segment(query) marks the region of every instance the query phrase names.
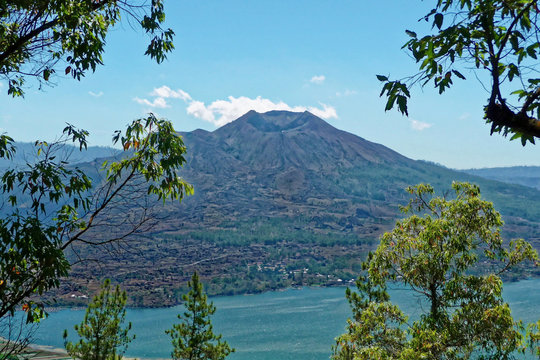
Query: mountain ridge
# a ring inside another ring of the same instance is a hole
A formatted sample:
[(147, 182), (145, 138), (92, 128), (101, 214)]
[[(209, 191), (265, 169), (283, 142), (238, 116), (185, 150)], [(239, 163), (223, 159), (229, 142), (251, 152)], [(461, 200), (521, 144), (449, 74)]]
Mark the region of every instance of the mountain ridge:
[(540, 166), (514, 166), (510, 167), (477, 168), (461, 170), (462, 171), (474, 175), (493, 180), (536, 188), (536, 189), (540, 190)]

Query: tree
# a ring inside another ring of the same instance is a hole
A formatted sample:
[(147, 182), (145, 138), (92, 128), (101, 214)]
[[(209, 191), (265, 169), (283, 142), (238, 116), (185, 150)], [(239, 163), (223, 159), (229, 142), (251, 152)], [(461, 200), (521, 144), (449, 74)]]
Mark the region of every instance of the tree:
[[(453, 183), (454, 198), (435, 197), (433, 187), (421, 184), (407, 189), (413, 198), (402, 210), (411, 216), (397, 222), (393, 230), (384, 234), (376, 251), (370, 255), (364, 265), (366, 274), (357, 280), (358, 293), (347, 290), (346, 294), (353, 311), (353, 318), (348, 321), (347, 333), (337, 338), (333, 359), (508, 359), (517, 351), (524, 351), (523, 327), (512, 318), (509, 306), (503, 301), (501, 273), (525, 261), (538, 261), (538, 255), (529, 243), (521, 239), (511, 241), (506, 248), (500, 235), (501, 217), (490, 202), (481, 199), (479, 187), (465, 183)], [(388, 281), (403, 284), (419, 296), (427, 310), (418, 318), (411, 322), (391, 300), (387, 291)], [(481, 273), (478, 264), (480, 258), (498, 269)]]
[(138, 23), (151, 38), (145, 54), (159, 62), (166, 58), (166, 54), (174, 48), (172, 41), (174, 33), (171, 29), (162, 29), (161, 24), (166, 20), (162, 0), (136, 0), (41, 0), (35, 1), (5, 0), (0, 2), (0, 78), (8, 82), (8, 93), (14, 96), (23, 95), (25, 79), (30, 76), (37, 79), (41, 83), (49, 84), (52, 80), (52, 76), (60, 67), (62, 74), (69, 75), (78, 80), (89, 70), (95, 71), (97, 66), (102, 64), (102, 55), (108, 31), (124, 16)]
[(75, 359), (88, 360), (120, 360), (126, 350), (128, 345), (135, 337), (128, 334), (131, 328), (131, 323), (124, 327), (126, 309), (125, 308), (127, 297), (126, 292), (121, 290), (118, 284), (112, 291), (110, 281), (106, 279), (101, 288), (101, 292), (95, 296), (88, 306), (84, 319), (80, 325), (75, 325), (75, 330), (80, 338), (80, 341), (74, 343), (67, 340), (68, 336), (67, 330), (64, 331), (65, 348), (70, 356)]
[[(123, 133), (119, 131), (113, 136), (113, 143), (121, 146), (124, 152), (120, 160), (103, 164), (103, 170), (106, 175), (101, 183), (89, 177), (84, 170), (69, 165), (69, 159), (61, 155), (63, 146), (72, 142), (81, 150), (86, 149), (88, 132), (68, 125), (59, 140), (52, 143), (36, 140), (37, 159), (28, 163), (26, 168), (7, 170), (1, 178), (3, 196), (0, 223), (0, 326), (11, 326), (14, 312), (19, 305), (27, 314), (27, 322), (39, 321), (44, 315), (43, 304), (30, 299), (30, 295), (38, 295), (59, 285), (61, 277), (67, 276), (71, 265), (65, 252), (79, 249), (76, 245), (102, 245), (115, 243), (149, 230), (155, 222), (152, 204), (158, 199), (180, 199), (192, 193), (192, 187), (179, 177), (178, 171), (184, 162), (185, 146), (171, 124), (150, 114), (147, 118), (136, 120)], [(36, 1), (0, 0), (0, 79), (8, 82), (8, 93), (17, 96), (23, 95), (24, 82), (27, 77), (37, 78), (40, 83), (49, 83), (57, 68), (62, 68), (64, 74), (80, 79), (89, 70), (94, 71), (101, 63), (107, 33), (123, 16), (138, 23), (151, 38), (146, 54), (160, 63), (173, 48), (173, 30), (161, 28), (165, 15), (162, 0), (141, 1), (105, 0), (42, 0)], [(16, 150), (10, 137), (3, 133), (0, 137), (0, 158), (11, 158)]]
[[(94, 184), (83, 170), (70, 166), (58, 156), (63, 144), (74, 141), (82, 151), (86, 146), (86, 132), (67, 126), (61, 139), (55, 143), (37, 142), (39, 158), (33, 163), (27, 164), (27, 169), (6, 171), (1, 179), (4, 196), (3, 210), (5, 215), (0, 219), (0, 319), (12, 315), (19, 305), (27, 314), (28, 323), (38, 320), (44, 315), (43, 304), (29, 298), (33, 294), (40, 294), (59, 285), (61, 277), (67, 276), (70, 268), (66, 252), (77, 244), (81, 246), (91, 246), (115, 243), (149, 230), (154, 224), (151, 204), (169, 199), (181, 200), (185, 194), (192, 194), (193, 188), (179, 176), (178, 171), (185, 161), (184, 155), (186, 150), (181, 137), (175, 132), (170, 122), (157, 118), (151, 114), (147, 118), (134, 121), (124, 132), (116, 132), (113, 143), (119, 143), (124, 151), (123, 157), (117, 161), (105, 162), (102, 170), (106, 175), (102, 184)], [(10, 156), (14, 150), (10, 140), (2, 144), (0, 155)]]
[(176, 360), (223, 360), (233, 351), (225, 341), (221, 342), (221, 335), (214, 335), (210, 317), (215, 313), (216, 309), (212, 302), (207, 303), (207, 296), (204, 292), (197, 273), (195, 272), (188, 284), (190, 291), (182, 297), (185, 303), (186, 312), (177, 316), (181, 323), (173, 325), (172, 329), (165, 331), (171, 336), (173, 347), (172, 358)]
[(431, 82), (441, 94), (452, 86), (454, 78), (465, 79), (464, 70), (471, 68), (475, 71), (486, 73), (491, 81), (487, 103), (484, 108), (486, 122), (491, 124), (491, 134), (497, 132), (505, 136), (512, 134), (511, 140), (519, 138), (524, 146), (528, 141), (534, 144), (536, 138), (540, 137), (540, 79), (537, 68), (537, 58), (540, 51), (538, 20), (540, 15), (537, 0), (437, 0), (432, 10), (421, 19), (432, 23), (432, 29), (436, 30), (434, 34), (420, 37), (414, 31), (406, 30), (411, 39), (403, 45), (419, 65), (419, 73), (399, 80), (389, 80), (387, 76), (377, 75), (378, 79), (384, 83), (381, 94), (387, 97), (386, 110), (391, 110), (396, 103), (400, 113), (408, 115), (407, 103), (410, 97), (409, 86), (419, 83), (423, 86)]

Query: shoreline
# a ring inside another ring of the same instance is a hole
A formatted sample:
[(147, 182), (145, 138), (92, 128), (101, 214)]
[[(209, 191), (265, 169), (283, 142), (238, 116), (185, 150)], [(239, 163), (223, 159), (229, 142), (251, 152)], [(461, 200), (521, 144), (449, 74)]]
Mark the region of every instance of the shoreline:
[[(245, 296), (252, 296), (275, 292), (281, 292), (291, 290), (300, 290), (306, 288), (338, 288), (355, 287), (356, 278), (354, 282), (345, 281), (340, 284), (335, 284), (292, 286), (282, 288), (266, 290), (258, 292), (251, 292), (235, 294), (226, 294), (208, 295), (209, 299), (222, 297)], [(59, 305), (57, 306), (47, 306), (44, 308), (46, 312), (52, 313), (64, 310), (86, 310), (86, 306), (77, 305), (73, 306), (65, 305)], [(179, 302), (172, 305), (160, 306), (126, 306), (127, 309), (137, 310), (138, 309), (160, 309), (173, 308), (182, 305), (184, 302)], [(540, 279), (540, 276), (531, 276), (517, 279), (503, 279), (503, 284), (513, 283), (537, 279)]]
[[(32, 354), (31, 359), (36, 360), (61, 360), (72, 359), (69, 355), (66, 350), (62, 348), (58, 348), (50, 345), (43, 345), (31, 343), (23, 350), (21, 354)], [(122, 359), (129, 360), (171, 360), (171, 358), (152, 358), (130, 357), (123, 356)], [(0, 337), (0, 341), (5, 339)]]
[[(271, 290), (267, 290), (259, 292), (253, 292), (234, 294), (228, 294), (208, 295), (208, 299), (218, 298), (222, 297), (245, 296), (254, 296), (274, 292), (282, 292), (290, 290), (314, 289), (323, 288), (344, 288), (349, 287), (350, 284), (338, 284), (334, 285), (313, 285), (297, 286), (293, 286)], [(74, 306), (64, 305), (60, 305), (58, 306), (45, 306), (44, 309), (47, 313), (51, 313), (58, 312), (64, 310), (86, 310), (87, 307), (82, 306), (78, 305)], [(165, 306), (126, 306), (126, 309), (134, 310), (141, 309), (162, 309), (173, 308), (179, 306), (183, 304), (183, 302), (180, 302), (173, 305)], [(355, 286), (354, 282), (352, 285)]]

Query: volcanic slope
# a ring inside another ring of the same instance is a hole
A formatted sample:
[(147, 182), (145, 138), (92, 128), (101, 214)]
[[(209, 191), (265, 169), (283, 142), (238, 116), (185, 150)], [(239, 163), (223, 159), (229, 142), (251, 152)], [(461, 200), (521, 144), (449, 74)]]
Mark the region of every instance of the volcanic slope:
[(352, 134), (337, 129), (309, 112), (297, 113), (274, 111), (262, 114), (252, 111), (213, 132), (199, 130), (182, 134), (188, 149), (187, 163), (182, 175), (195, 186), (196, 195), (185, 199), (182, 205), (175, 208), (176, 220), (184, 222), (181, 227), (175, 220), (169, 222), (170, 229), (183, 231), (193, 228), (228, 228), (231, 223), (249, 221), (255, 218), (280, 218), (287, 222), (303, 222), (302, 230), (321, 232), (334, 230), (354, 233), (358, 235), (370, 234), (373, 224), (392, 222), (398, 214), (398, 205), (407, 200), (404, 187), (422, 182), (430, 183), (443, 192), (448, 190), (453, 180), (470, 181), (479, 184), (485, 196), (493, 201), (512, 224), (512, 216), (533, 220), (540, 214), (540, 210), (526, 204), (539, 204), (540, 192), (518, 186), (510, 186), (461, 173), (425, 162), (411, 160), (381, 145), (370, 142)]
[[(309, 112), (299, 113), (280, 111), (261, 113), (251, 111), (238, 119), (212, 132), (197, 130), (182, 134), (188, 150), (186, 167), (182, 170), (183, 177), (194, 185), (195, 193), (180, 204), (166, 204), (162, 215), (163, 219), (155, 229), (150, 239), (140, 239), (129, 246), (133, 249), (121, 259), (114, 257), (100, 265), (102, 277), (111, 275), (131, 290), (134, 305), (149, 305), (175, 302), (192, 271), (198, 270), (207, 281), (209, 293), (235, 293), (260, 291), (298, 284), (333, 284), (355, 277), (366, 252), (376, 246), (380, 234), (391, 227), (399, 216), (398, 205), (406, 204), (407, 198), (404, 187), (422, 182), (431, 183), (438, 191), (448, 191), (453, 180), (474, 182), (480, 186), (484, 197), (494, 202), (506, 220), (505, 233), (507, 237), (523, 236), (540, 248), (540, 192), (534, 189), (492, 181), (425, 162), (411, 160), (388, 148), (335, 128)], [(74, 289), (84, 292), (87, 284), (93, 281), (84, 267), (75, 267), (73, 272), (77, 283)]]

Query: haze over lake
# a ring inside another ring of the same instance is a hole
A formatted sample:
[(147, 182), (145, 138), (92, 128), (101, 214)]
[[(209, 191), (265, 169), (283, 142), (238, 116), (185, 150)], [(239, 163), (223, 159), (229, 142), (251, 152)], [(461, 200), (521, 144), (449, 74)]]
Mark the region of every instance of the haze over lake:
[[(236, 353), (230, 355), (231, 360), (272, 360), (276, 359), (321, 360), (329, 358), (335, 337), (344, 332), (346, 319), (352, 314), (344, 296), (345, 289), (341, 287), (335, 288), (310, 288), (296, 289), (245, 296), (216, 297), (211, 299), (217, 308), (213, 321), (215, 332), (222, 334), (224, 339), (232, 346), (236, 348)], [(148, 309), (129, 309), (127, 318), (133, 323), (133, 332), (137, 337), (130, 345), (126, 356), (141, 358), (170, 358), (171, 347), (170, 340), (164, 331), (177, 321), (176, 315), (183, 310), (182, 306), (168, 308)], [(504, 284), (504, 298), (510, 304), (514, 318), (530, 322), (537, 321), (540, 317), (540, 278)], [(50, 314), (49, 318), (44, 321), (37, 332), (35, 343), (63, 347), (62, 334), (66, 327), (73, 336), (73, 325), (80, 322), (84, 316), (84, 310), (74, 310), (64, 309)], [(397, 302), (409, 316), (418, 316), (421, 311), (421, 306), (411, 292), (401, 289), (394, 289), (390, 291), (393, 301)]]

